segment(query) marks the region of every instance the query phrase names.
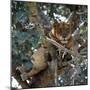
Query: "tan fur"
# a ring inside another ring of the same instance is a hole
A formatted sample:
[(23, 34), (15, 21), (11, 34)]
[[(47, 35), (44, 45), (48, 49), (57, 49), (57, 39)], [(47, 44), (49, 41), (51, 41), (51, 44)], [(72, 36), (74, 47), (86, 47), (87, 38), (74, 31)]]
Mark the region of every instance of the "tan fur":
[(53, 27), (51, 31), (52, 37), (53, 39), (63, 45), (66, 45), (67, 48), (71, 48), (73, 44), (72, 36), (71, 32), (72, 32), (71, 28), (71, 24), (69, 23), (63, 22), (57, 23), (59, 22), (55, 22), (53, 25)]
[(38, 49), (32, 56), (32, 61), (33, 65), (32, 70), (28, 73), (27, 74), (28, 77), (30, 77), (36, 74), (42, 70), (44, 70), (47, 66), (47, 61), (45, 55), (46, 53), (47, 55), (47, 52), (45, 48), (42, 47)]

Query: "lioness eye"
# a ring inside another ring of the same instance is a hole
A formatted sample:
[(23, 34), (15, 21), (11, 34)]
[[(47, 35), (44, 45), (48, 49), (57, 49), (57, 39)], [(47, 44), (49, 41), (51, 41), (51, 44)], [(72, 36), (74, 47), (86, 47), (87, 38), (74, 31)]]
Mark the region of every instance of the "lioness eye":
[(67, 32), (71, 31), (69, 30), (68, 28)]

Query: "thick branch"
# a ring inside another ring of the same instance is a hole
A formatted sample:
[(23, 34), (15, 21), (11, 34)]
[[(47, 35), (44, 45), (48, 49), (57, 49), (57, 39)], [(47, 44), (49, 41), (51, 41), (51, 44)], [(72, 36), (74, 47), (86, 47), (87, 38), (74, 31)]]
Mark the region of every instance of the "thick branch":
[(47, 40), (54, 45), (60, 49), (58, 50), (65, 50), (63, 51), (67, 52), (76, 57), (77, 57), (81, 56), (77, 54), (73, 51), (69, 50), (54, 40), (47, 37)]

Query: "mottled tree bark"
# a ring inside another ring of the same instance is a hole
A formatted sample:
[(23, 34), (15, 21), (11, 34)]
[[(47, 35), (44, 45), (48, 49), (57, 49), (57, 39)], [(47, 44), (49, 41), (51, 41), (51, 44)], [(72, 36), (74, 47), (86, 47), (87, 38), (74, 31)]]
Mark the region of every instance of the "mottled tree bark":
[[(22, 81), (21, 77), (20, 76), (20, 72), (15, 69), (17, 68), (13, 67), (12, 66), (11, 74), (17, 81), (19, 84), (19, 86), (20, 84), (23, 89), (27, 89), (31, 87), (27, 84), (27, 82), (26, 81)], [(12, 85), (11, 87), (13, 88)]]

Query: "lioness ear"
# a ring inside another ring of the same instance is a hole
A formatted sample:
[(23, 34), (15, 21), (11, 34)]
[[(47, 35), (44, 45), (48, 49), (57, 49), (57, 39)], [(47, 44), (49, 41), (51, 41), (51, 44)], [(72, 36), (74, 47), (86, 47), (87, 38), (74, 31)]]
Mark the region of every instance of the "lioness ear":
[(72, 29), (73, 25), (70, 23), (66, 23), (69, 25), (69, 29), (71, 30), (72, 33)]
[(59, 24), (57, 20), (55, 20), (52, 27), (52, 31), (51, 31), (54, 36), (56, 37), (56, 35), (57, 29)]
[(53, 27), (56, 28), (58, 24), (59, 24), (57, 20), (55, 20), (53, 24)]
[(71, 24), (70, 22), (70, 28), (72, 34), (74, 30), (73, 25), (74, 27), (74, 25), (73, 21)]

